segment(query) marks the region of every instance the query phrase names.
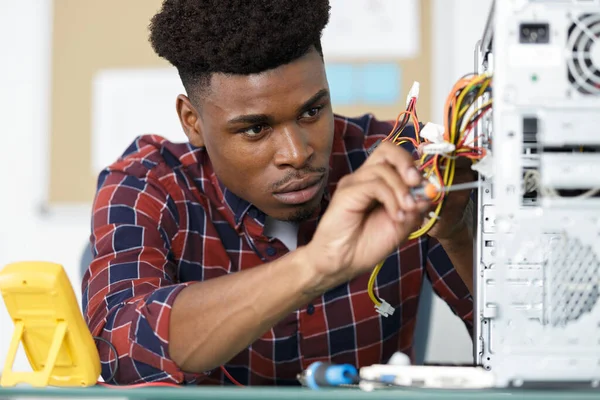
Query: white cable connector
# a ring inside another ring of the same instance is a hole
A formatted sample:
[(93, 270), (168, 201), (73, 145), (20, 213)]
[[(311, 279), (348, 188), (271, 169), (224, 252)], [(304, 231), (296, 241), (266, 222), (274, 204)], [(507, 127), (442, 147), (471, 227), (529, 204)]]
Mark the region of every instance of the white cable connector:
[(486, 155), (476, 163), (471, 166), (471, 169), (477, 172), (482, 175), (486, 178), (491, 178), (493, 175), (493, 161), (492, 154), (490, 150), (486, 150)]
[(375, 305), (376, 312), (380, 314), (385, 317), (388, 317), (389, 315), (393, 315), (393, 314), (395, 310), (391, 305), (384, 300), (381, 300), (381, 304), (379, 306)]
[(446, 142), (439, 143), (432, 143), (426, 144), (422, 146), (422, 150), (423, 154), (433, 155), (440, 154), (447, 154), (451, 153), (455, 150), (456, 146), (454, 144)]
[(396, 351), (389, 360), (387, 364), (387, 365), (406, 366), (410, 366), (411, 362), (409, 356), (399, 351)]
[(420, 87), (420, 83), (416, 80), (411, 87), (407, 96), (406, 103), (407, 108), (412, 98), (418, 99), (419, 95)]
[(419, 133), (420, 137), (427, 140), (432, 143), (441, 143), (445, 142), (444, 139), (444, 126), (428, 122)]

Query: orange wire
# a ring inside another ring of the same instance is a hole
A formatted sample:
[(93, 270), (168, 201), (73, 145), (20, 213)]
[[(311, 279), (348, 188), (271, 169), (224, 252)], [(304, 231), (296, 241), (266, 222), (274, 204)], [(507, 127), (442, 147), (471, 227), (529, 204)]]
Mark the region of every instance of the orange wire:
[(455, 108), (457, 99), (456, 93), (463, 89), (470, 83), (472, 79), (475, 75), (471, 75), (462, 78), (457, 82), (456, 82), (451, 91), (449, 96), (447, 97), (446, 102), (444, 108), (444, 116), (445, 114), (444, 123), (444, 138), (446, 141), (450, 141), (449, 135), (450, 131), (448, 121), (448, 116), (450, 116), (450, 110)]
[(420, 135), (420, 130), (419, 121), (416, 115), (416, 108), (413, 109), (410, 114), (413, 120), (414, 127), (415, 131), (415, 135), (416, 141), (417, 144), (421, 144)]
[[(406, 110), (401, 112), (398, 114), (393, 127), (387, 137), (382, 141), (389, 141), (393, 136), (392, 142), (396, 143), (400, 137), (403, 130), (410, 119), (412, 117), (415, 126), (416, 140), (411, 138), (402, 138), (410, 141), (414, 143), (418, 143), (420, 142), (418, 134), (419, 132), (418, 118), (416, 116), (416, 99), (411, 99), (408, 106)], [(399, 127), (400, 117), (408, 115), (408, 117), (403, 121), (402, 125), (405, 125)], [(394, 134), (394, 133), (398, 127), (400, 129), (398, 133)]]
[(388, 135), (383, 141), (386, 141), (390, 139), (398, 126), (399, 121), (401, 116), (407, 114), (408, 112), (409, 111), (404, 111), (400, 113), (399, 113), (396, 119), (394, 126)]

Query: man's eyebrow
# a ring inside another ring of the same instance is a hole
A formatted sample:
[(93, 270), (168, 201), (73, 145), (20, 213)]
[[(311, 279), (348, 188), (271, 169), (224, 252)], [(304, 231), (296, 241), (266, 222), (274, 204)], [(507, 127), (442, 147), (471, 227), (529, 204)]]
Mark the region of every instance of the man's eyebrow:
[(247, 115), (243, 115), (235, 117), (231, 119), (226, 123), (230, 125), (239, 124), (257, 125), (267, 123), (269, 120), (269, 116), (265, 114), (251, 114)]
[[(226, 122), (229, 125), (243, 124), (250, 125), (255, 125), (266, 124), (272, 119), (266, 114), (250, 114), (246, 115), (241, 115), (233, 118)], [(298, 108), (298, 113), (301, 113), (312, 107), (317, 102), (325, 97), (329, 96), (329, 91), (324, 88), (319, 91), (315, 94)]]
[(325, 97), (329, 96), (329, 92), (328, 90), (324, 88), (319, 91), (308, 100), (304, 103), (298, 108), (298, 113), (301, 113), (309, 109), (316, 103)]

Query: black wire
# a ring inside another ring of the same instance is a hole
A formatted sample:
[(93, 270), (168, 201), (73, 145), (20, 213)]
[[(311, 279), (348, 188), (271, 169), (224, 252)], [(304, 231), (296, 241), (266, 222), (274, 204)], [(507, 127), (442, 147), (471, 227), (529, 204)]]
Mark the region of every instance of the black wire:
[[(467, 121), (467, 126), (472, 123), (479, 118), (482, 114), (486, 112), (491, 108), (491, 104), (489, 104), (476, 112), (473, 116), (471, 120)], [(459, 121), (458, 123), (457, 130), (463, 125), (463, 121), (465, 117), (466, 113)], [(477, 99), (477, 95), (474, 100), (470, 103), (469, 107), (473, 105)], [(487, 88), (484, 92), (489, 92)]]
[[(462, 104), (456, 104), (459, 111), (466, 107), (466, 106), (470, 107), (474, 104), (477, 99), (477, 93), (480, 89), (482, 85), (476, 85), (464, 96)], [(461, 116), (457, 122), (456, 130), (458, 131), (462, 125), (465, 117), (466, 113)], [(453, 144), (457, 144), (459, 139), (457, 135), (456, 140), (457, 142)]]
[[(118, 355), (116, 349), (112, 343), (106, 339), (101, 337), (95, 337), (97, 336), (93, 337), (95, 340), (99, 340), (104, 343), (107, 344), (114, 353), (115, 357), (115, 365), (112, 373), (110, 377), (104, 381), (107, 383), (114, 380), (115, 377), (118, 370)], [(115, 380), (114, 383), (115, 385), (119, 385), (118, 384)]]
[[(466, 94), (461, 104), (456, 104), (457, 109), (461, 110), (467, 105), (470, 107), (474, 105), (478, 98), (479, 98), (478, 93), (485, 81), (476, 85), (472, 88)], [(465, 116), (466, 118), (466, 112), (457, 122), (456, 130), (459, 130), (463, 123)], [(481, 109), (476, 115), (472, 117), (474, 118), (480, 115)], [(488, 87), (483, 93), (487, 92), (492, 89)], [(457, 141), (454, 145), (458, 144), (459, 137), (457, 135), (456, 140)], [(461, 91), (456, 96), (460, 96)]]
[[(408, 124), (410, 120), (410, 114), (406, 113), (403, 117), (399, 124), (396, 128), (390, 135), (391, 137), (395, 136), (400, 132), (401, 132), (405, 129)], [(409, 111), (414, 100), (411, 100), (411, 102), (405, 111), (407, 112)], [(413, 107), (414, 112), (416, 117), (416, 102)]]
[(394, 136), (398, 134), (400, 132), (404, 130), (407, 125), (409, 121), (410, 116), (407, 114), (405, 114), (402, 121), (401, 122), (395, 130), (393, 131), (392, 136)]

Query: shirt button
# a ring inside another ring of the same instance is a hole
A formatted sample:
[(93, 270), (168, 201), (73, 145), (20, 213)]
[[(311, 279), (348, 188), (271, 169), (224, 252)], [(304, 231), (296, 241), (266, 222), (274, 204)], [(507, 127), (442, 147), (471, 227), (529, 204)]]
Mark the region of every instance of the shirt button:
[(314, 314), (315, 308), (313, 304), (309, 304), (307, 307), (307, 314), (310, 315)]
[(277, 251), (274, 247), (268, 247), (266, 250), (266, 252), (268, 256), (272, 256), (276, 255)]

